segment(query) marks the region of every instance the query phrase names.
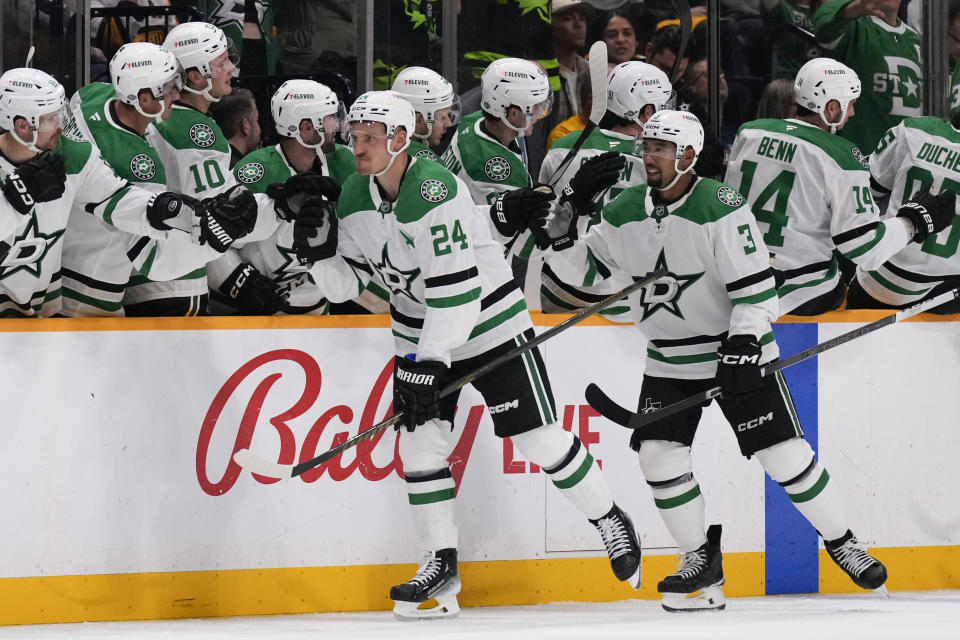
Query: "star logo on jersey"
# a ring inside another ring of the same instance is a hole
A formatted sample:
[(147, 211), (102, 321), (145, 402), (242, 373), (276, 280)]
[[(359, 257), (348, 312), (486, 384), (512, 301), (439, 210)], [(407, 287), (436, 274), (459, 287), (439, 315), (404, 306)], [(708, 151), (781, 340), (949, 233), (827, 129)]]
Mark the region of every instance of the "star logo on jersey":
[(202, 123), (197, 123), (192, 126), (189, 131), (189, 136), (196, 146), (203, 148), (209, 147), (215, 143), (216, 137), (214, 130), (209, 125)]
[(133, 175), (141, 181), (145, 182), (150, 180), (156, 176), (156, 166), (153, 159), (147, 154), (141, 153), (132, 158), (130, 164), (130, 169)]
[(435, 179), (430, 179), (423, 182), (420, 189), (421, 196), (427, 201), (433, 203), (437, 203), (446, 199), (449, 193), (445, 183)]
[(665, 250), (662, 249), (657, 259), (654, 270), (666, 269), (668, 274), (643, 287), (640, 304), (643, 308), (642, 322), (662, 308), (681, 319), (685, 319), (679, 307), (680, 298), (687, 289), (703, 276), (704, 272), (683, 275), (675, 274), (670, 271), (665, 258)]
[(487, 161), (484, 166), (484, 173), (489, 179), (496, 182), (500, 182), (504, 181), (510, 177), (511, 173), (510, 163), (506, 158), (499, 156), (494, 156)]
[(56, 243), (63, 234), (63, 230), (56, 231), (49, 234), (44, 234), (39, 231), (37, 218), (35, 214), (31, 214), (30, 219), (22, 234), (17, 236), (0, 265), (0, 280), (7, 278), (21, 271), (25, 271), (35, 278), (40, 278), (43, 260), (52, 246)]
[(412, 295), (411, 288), (412, 282), (419, 277), (421, 272), (419, 268), (415, 268), (408, 270), (404, 270), (400, 269), (391, 263), (388, 251), (388, 245), (384, 244), (382, 255), (382, 262), (374, 265), (384, 282), (393, 294), (404, 295), (414, 302), (420, 302)]
[(728, 186), (724, 186), (718, 189), (717, 196), (720, 202), (731, 207), (738, 207), (742, 205), (745, 199), (734, 189)]
[(250, 184), (255, 183), (263, 178), (265, 171), (263, 164), (256, 162), (251, 162), (241, 166), (237, 171), (239, 181), (244, 184)]

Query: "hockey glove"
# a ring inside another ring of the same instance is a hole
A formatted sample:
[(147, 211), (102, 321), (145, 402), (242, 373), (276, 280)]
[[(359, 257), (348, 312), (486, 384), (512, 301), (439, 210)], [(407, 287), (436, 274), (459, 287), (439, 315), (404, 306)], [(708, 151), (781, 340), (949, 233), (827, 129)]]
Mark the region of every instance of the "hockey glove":
[(410, 431), (430, 420), (439, 417), (440, 403), (439, 391), (449, 367), (438, 361), (427, 361), (417, 362), (409, 356), (405, 358), (395, 357), (394, 386), (394, 412), (401, 411), (405, 414), (397, 424), (398, 428), (403, 425)]
[(200, 245), (209, 244), (214, 250), (223, 253), (237, 240), (249, 234), (255, 226), (257, 217), (257, 204), (253, 195), (244, 187), (237, 185), (214, 197), (202, 200), (196, 223), (198, 227), (197, 238)]
[(760, 365), (761, 347), (757, 338), (749, 335), (734, 335), (723, 340), (717, 352), (718, 362), (716, 378), (717, 384), (721, 389), (724, 396), (732, 398), (738, 395), (752, 392), (762, 388), (763, 378)]
[(293, 239), (293, 245), (298, 262), (302, 265), (306, 265), (335, 256), (338, 242), (338, 223), (335, 204), (329, 201), (318, 198), (314, 198), (305, 202), (301, 208), (299, 214), (294, 222)]
[(152, 227), (159, 230), (168, 230), (175, 228), (188, 229), (192, 228), (195, 217), (201, 206), (198, 200), (176, 192), (163, 192), (152, 197), (148, 203), (146, 211), (147, 220)]
[(44, 151), (23, 163), (8, 175), (2, 186), (2, 190), (9, 203), (22, 215), (28, 214), (36, 203), (53, 201), (62, 197), (65, 189), (66, 174), (64, 159), (59, 155), (48, 151)]
[(945, 191), (938, 195), (932, 195), (927, 189), (916, 193), (910, 201), (902, 205), (897, 213), (897, 217), (904, 217), (911, 221), (914, 227), (913, 241), (922, 242), (931, 235), (937, 233), (950, 225), (955, 214), (956, 196), (952, 191)]
[(579, 215), (588, 215), (592, 213), (594, 199), (611, 187), (617, 182), (626, 162), (626, 157), (616, 151), (608, 151), (593, 157), (584, 162), (569, 183), (563, 190), (562, 200), (569, 200)]
[(261, 274), (256, 268), (249, 264), (240, 264), (220, 286), (219, 291), (229, 299), (230, 304), (237, 308), (241, 315), (273, 315), (279, 310), (283, 301), (271, 279)]
[(522, 188), (506, 192), (494, 201), (491, 207), (490, 214), (496, 228), (502, 235), (511, 237), (526, 229), (533, 229), (540, 226), (537, 221), (545, 219), (550, 209), (550, 204), (555, 198), (555, 194), (547, 187), (541, 187), (534, 188)]
[(314, 199), (318, 196), (334, 202), (339, 198), (341, 188), (337, 182), (331, 178), (314, 172), (307, 172), (292, 176), (284, 183), (275, 183), (270, 185), (267, 190), (267, 195), (274, 200), (276, 213), (283, 220), (287, 221), (295, 219), (306, 200)]

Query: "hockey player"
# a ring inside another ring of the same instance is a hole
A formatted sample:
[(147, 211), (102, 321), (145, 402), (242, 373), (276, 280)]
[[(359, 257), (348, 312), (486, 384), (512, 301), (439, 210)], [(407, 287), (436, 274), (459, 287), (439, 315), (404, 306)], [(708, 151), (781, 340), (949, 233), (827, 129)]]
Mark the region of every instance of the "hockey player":
[[(756, 456), (767, 473), (785, 489), (790, 499), (823, 537), (828, 554), (861, 588), (876, 589), (886, 581), (886, 570), (851, 533), (837, 487), (802, 436), (789, 391), (780, 373), (762, 377), (759, 368), (779, 356), (771, 325), (778, 315), (778, 301), (762, 235), (744, 197), (728, 185), (694, 175), (691, 170), (704, 139), (703, 129), (692, 113), (664, 110), (653, 115), (644, 126), (643, 155), (648, 184), (630, 187), (602, 211), (601, 221), (571, 247), (564, 249), (555, 265), (588, 281), (617, 272), (640, 277), (660, 267), (670, 274), (645, 288), (634, 309), (638, 327), (648, 339), (648, 354), (640, 394), (640, 411), (662, 407), (719, 384), (724, 393), (717, 403), (734, 429), (743, 456)], [(676, 571), (657, 584), (666, 610), (721, 609), (725, 607), (719, 524), (705, 531), (704, 500), (692, 469), (690, 448), (703, 410), (699, 406), (638, 429), (630, 440), (664, 523), (677, 543), (682, 558)], [(754, 428), (741, 428), (759, 415), (767, 417)]]
[[(319, 258), (310, 272), (332, 301), (354, 298), (375, 272), (389, 285), (395, 346), (394, 407), (405, 412), (398, 445), (412, 511), (426, 555), (414, 578), (390, 590), (399, 618), (446, 616), (458, 613), (457, 528), (454, 519), (455, 484), (447, 464), (452, 424), (458, 393), (439, 399), (439, 392), (447, 383), (528, 341), (534, 334), (525, 304), (498, 245), (479, 216), (466, 184), (436, 162), (407, 154), (408, 133), (415, 128), (415, 114), (410, 104), (394, 92), (371, 92), (360, 96), (350, 109), (349, 118), (357, 171), (344, 185), (335, 211), (326, 206), (316, 232), (296, 237)], [(507, 402), (516, 408), (492, 415), (496, 435), (510, 438), (525, 458), (541, 466), (560, 490), (599, 530), (617, 577), (639, 587), (640, 549), (630, 520), (615, 504), (597, 465), (580, 441), (557, 422), (551, 390), (540, 353), (535, 349), (473, 382), (489, 406)], [(433, 597), (440, 605), (426, 612), (416, 607)]]
[[(960, 157), (960, 86), (954, 77), (954, 99), (951, 108), (951, 123), (936, 117), (907, 118), (884, 134), (870, 159), (871, 182), (875, 193), (889, 196), (887, 211), (897, 211), (916, 190), (928, 189), (934, 193), (944, 191), (960, 194), (960, 185), (955, 168)], [(848, 293), (846, 308), (870, 308), (905, 307), (960, 285), (960, 256), (957, 252), (960, 241), (960, 217), (954, 217), (945, 229), (929, 236), (923, 242), (911, 243), (875, 269), (858, 268)], [(939, 313), (957, 313), (960, 309), (955, 303), (948, 303), (933, 311)]]
[[(234, 240), (249, 233), (256, 218), (256, 204), (248, 191), (234, 189), (211, 200), (227, 217), (200, 219), (201, 247), (184, 234), (175, 234), (164, 240), (147, 237), (147, 230), (136, 231), (120, 225), (110, 208), (100, 217), (91, 216), (80, 208), (72, 211), (63, 254), (64, 297), (63, 314), (70, 316), (109, 315), (194, 315), (205, 313), (207, 293), (204, 265), (224, 252)], [(148, 43), (130, 43), (121, 48), (110, 62), (112, 85), (97, 82), (81, 88), (72, 100), (74, 120), (85, 137), (97, 146), (104, 160), (121, 178), (158, 193), (166, 190), (166, 171), (156, 150), (146, 141), (145, 134), (154, 121), (168, 113), (181, 85), (180, 67), (172, 53), (163, 47)], [(197, 221), (189, 221), (185, 228), (197, 227)]]
[(798, 112), (796, 119), (752, 121), (742, 126), (732, 148), (726, 178), (747, 199), (759, 223), (764, 242), (774, 257), (772, 265), (779, 278), (780, 311), (800, 315), (815, 315), (840, 307), (846, 290), (833, 249), (866, 270), (874, 270), (911, 241), (923, 242), (929, 234), (943, 229), (953, 216), (953, 206), (948, 197), (923, 196), (918, 203), (900, 208), (895, 218), (882, 220), (870, 192), (870, 175), (866, 158), (852, 142), (833, 134), (843, 129), (861, 92), (861, 82), (849, 67), (829, 58), (818, 58), (807, 62), (796, 76), (794, 89)]
[(906, 117), (918, 117), (922, 115), (924, 74), (921, 66), (921, 36), (898, 17), (901, 0), (830, 0), (821, 4), (814, 14), (814, 21), (817, 41), (825, 53), (849, 65), (862, 78), (868, 80), (868, 87), (858, 104), (858, 113), (844, 129), (842, 135), (868, 154), (874, 148), (883, 134)]
[(457, 125), (461, 118), (460, 99), (449, 82), (442, 76), (430, 69), (424, 67), (412, 66), (404, 69), (397, 76), (391, 89), (401, 95), (413, 106), (417, 117), (416, 130), (413, 134), (407, 153), (417, 158), (425, 157), (438, 162), (437, 152), (448, 129)]
[[(591, 224), (599, 219), (599, 211), (629, 186), (643, 184), (646, 178), (639, 148), (644, 123), (657, 111), (665, 108), (672, 95), (672, 87), (665, 73), (645, 62), (629, 61), (618, 65), (609, 73), (607, 109), (596, 130), (592, 133), (556, 182), (556, 191), (567, 193), (567, 199), (578, 216), (577, 233), (582, 236)], [(589, 287), (582, 287), (560, 280), (547, 262), (541, 272), (541, 308), (547, 312), (568, 312), (590, 305), (630, 284), (628, 280), (615, 276)], [(549, 183), (581, 132), (574, 132), (559, 139), (547, 153), (540, 170), (540, 183)], [(615, 182), (595, 205), (592, 200), (572, 196), (577, 193), (596, 191), (595, 183), (608, 184), (604, 171), (616, 170), (622, 166), (614, 177)], [(604, 315), (613, 319), (622, 318), (630, 308), (624, 304), (609, 308)], [(577, 172), (589, 158), (597, 158), (590, 172)]]
[[(210, 267), (212, 276), (219, 272), (228, 274), (214, 297), (247, 315), (271, 315), (276, 312), (322, 314), (327, 312), (329, 305), (307, 272), (312, 261), (307, 247), (294, 247), (294, 232), (311, 220), (310, 209), (321, 204), (313, 200), (336, 202), (342, 184), (355, 170), (352, 152), (333, 140), (345, 124), (345, 110), (333, 91), (321, 83), (303, 78), (283, 82), (271, 99), (271, 112), (277, 132), (282, 138), (277, 145), (252, 152), (244, 157), (235, 169), (236, 179), (272, 206), (282, 220), (276, 232), (265, 240), (238, 244)], [(381, 290), (381, 298), (365, 290), (361, 299), (373, 305), (376, 312), (387, 312), (386, 292)], [(305, 207), (307, 212), (298, 223), (297, 216)]]
[(61, 252), (64, 245), (63, 237), (72, 206), (82, 208), (85, 216), (115, 215), (118, 223), (139, 221), (134, 228), (159, 239), (184, 232), (159, 230), (168, 227), (163, 223), (184, 209), (200, 209), (200, 203), (173, 193), (158, 194), (129, 185), (102, 162), (97, 148), (87, 141), (68, 116), (63, 86), (48, 74), (34, 69), (13, 69), (0, 76), (0, 128), (5, 131), (0, 137), (0, 182), (6, 198), (0, 204), (0, 316), (52, 316), (61, 310)]

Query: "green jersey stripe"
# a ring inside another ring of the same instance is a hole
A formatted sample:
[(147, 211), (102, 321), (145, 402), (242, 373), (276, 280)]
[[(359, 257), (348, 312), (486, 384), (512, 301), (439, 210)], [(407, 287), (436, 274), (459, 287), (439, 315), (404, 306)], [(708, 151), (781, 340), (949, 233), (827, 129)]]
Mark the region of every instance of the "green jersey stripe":
[(435, 308), (448, 308), (470, 303), (480, 298), (481, 290), (479, 286), (465, 293), (441, 298), (426, 298), (426, 302), (427, 306)]

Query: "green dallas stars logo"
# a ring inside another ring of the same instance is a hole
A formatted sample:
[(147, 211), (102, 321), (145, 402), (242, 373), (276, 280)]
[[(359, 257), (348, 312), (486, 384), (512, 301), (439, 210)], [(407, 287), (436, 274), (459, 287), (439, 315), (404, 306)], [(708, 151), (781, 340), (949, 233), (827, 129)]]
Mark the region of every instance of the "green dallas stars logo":
[(643, 308), (642, 322), (659, 310), (664, 309), (679, 318), (685, 319), (678, 305), (683, 292), (703, 276), (705, 272), (683, 275), (678, 275), (671, 272), (666, 262), (664, 250), (662, 249), (657, 259), (654, 270), (663, 269), (667, 270), (667, 275), (644, 287), (640, 303)]

